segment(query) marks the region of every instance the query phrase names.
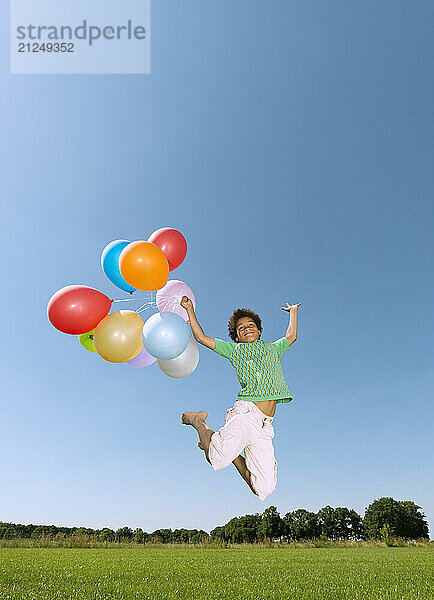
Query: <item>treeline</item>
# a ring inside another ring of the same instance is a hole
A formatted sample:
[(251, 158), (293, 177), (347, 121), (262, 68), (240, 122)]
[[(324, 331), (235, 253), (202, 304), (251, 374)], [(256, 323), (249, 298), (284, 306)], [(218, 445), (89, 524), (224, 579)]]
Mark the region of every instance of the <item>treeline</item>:
[(381, 540), (387, 543), (393, 536), (408, 540), (429, 539), (428, 527), (424, 514), (420, 512), (420, 507), (411, 501), (399, 501), (385, 497), (376, 500), (366, 508), (363, 519), (356, 511), (343, 507), (333, 508), (327, 505), (316, 513), (301, 509), (286, 513), (282, 518), (274, 505), (268, 508), (264, 512), (234, 518), (224, 525), (215, 528), (208, 534), (205, 530), (171, 529), (160, 529), (148, 533), (139, 528), (122, 527), (115, 531), (109, 528), (97, 529), (78, 527), (58, 527), (54, 525), (24, 525), (0, 522), (0, 539), (10, 540), (17, 539), (56, 539), (61, 540), (82, 536), (97, 542), (140, 543), (172, 543), (193, 544), (209, 541), (218, 541), (236, 543), (253, 543), (268, 540), (276, 540), (288, 542), (310, 540)]
[(376, 500), (365, 509), (365, 514), (363, 518), (355, 511), (344, 507), (325, 506), (316, 513), (301, 509), (286, 513), (282, 518), (276, 508), (272, 506), (266, 509), (262, 514), (248, 515), (231, 519), (227, 524), (217, 527), (210, 532), (211, 538), (234, 543), (251, 543), (268, 539), (288, 542), (310, 540), (381, 540), (387, 543), (393, 536), (410, 540), (429, 539), (429, 529), (424, 514), (419, 511), (420, 507), (411, 501), (399, 501), (385, 497)]
[(115, 531), (109, 528), (97, 529), (78, 527), (60, 527), (53, 525), (25, 525), (0, 522), (0, 539), (45, 539), (49, 538), (63, 540), (72, 537), (84, 537), (90, 540), (101, 542), (134, 543), (198, 543), (209, 539), (209, 535), (205, 530), (169, 529), (158, 529), (151, 533), (147, 533), (140, 528), (132, 529), (128, 527), (122, 527)]

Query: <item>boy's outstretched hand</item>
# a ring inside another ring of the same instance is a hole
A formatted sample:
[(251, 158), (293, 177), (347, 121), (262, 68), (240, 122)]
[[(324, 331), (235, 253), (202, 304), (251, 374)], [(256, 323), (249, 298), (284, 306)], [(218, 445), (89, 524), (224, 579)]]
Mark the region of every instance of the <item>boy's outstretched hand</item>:
[(182, 298), (180, 302), (180, 305), (186, 310), (193, 309), (193, 304), (191, 299), (186, 296), (182, 296)]
[(301, 305), (301, 303), (292, 305), (289, 305), (289, 303), (285, 303), (287, 304), (287, 307), (283, 307), (283, 306), (280, 308), (288, 312), (290, 312), (298, 310), (299, 306)]

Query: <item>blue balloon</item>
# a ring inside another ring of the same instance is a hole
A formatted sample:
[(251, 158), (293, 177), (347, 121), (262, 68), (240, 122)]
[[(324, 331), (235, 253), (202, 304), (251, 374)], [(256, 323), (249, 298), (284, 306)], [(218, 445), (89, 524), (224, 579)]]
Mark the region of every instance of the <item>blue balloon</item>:
[(148, 318), (143, 327), (143, 343), (147, 352), (158, 359), (169, 360), (178, 356), (186, 349), (189, 343), (190, 335), (189, 327), (182, 317), (172, 312), (166, 311), (154, 314)]
[(120, 273), (119, 264), (119, 257), (122, 251), (130, 242), (126, 240), (115, 240), (108, 244), (104, 249), (101, 256), (101, 264), (103, 271), (110, 281), (123, 290), (127, 292), (133, 292), (137, 290), (127, 283)]

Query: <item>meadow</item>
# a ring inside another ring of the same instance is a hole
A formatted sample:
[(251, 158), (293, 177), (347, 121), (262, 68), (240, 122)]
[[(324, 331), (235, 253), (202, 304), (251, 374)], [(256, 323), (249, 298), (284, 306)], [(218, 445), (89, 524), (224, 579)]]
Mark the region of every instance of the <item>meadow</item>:
[(212, 600), (241, 598), (248, 600), (268, 599), (321, 600), (430, 600), (434, 597), (433, 574), (433, 549), (429, 547), (346, 547), (339, 548), (283, 547), (258, 548), (240, 545), (227, 548), (175, 547), (105, 548), (0, 548), (0, 600), (55, 600), (112, 600), (163, 600), (167, 599)]

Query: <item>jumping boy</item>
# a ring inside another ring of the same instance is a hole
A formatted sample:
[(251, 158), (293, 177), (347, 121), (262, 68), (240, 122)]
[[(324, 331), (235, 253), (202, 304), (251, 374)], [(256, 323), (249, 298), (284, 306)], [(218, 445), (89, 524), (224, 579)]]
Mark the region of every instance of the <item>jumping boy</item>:
[[(274, 430), (272, 423), (277, 403), (287, 403), (293, 399), (284, 378), (281, 365), (281, 355), (297, 338), (297, 311), (301, 303), (280, 308), (290, 313), (290, 322), (285, 336), (271, 343), (260, 340), (262, 326), (260, 316), (248, 309), (235, 309), (228, 323), (229, 335), (233, 342), (212, 338), (205, 335), (196, 318), (192, 302), (187, 296), (183, 296), (180, 303), (187, 312), (194, 337), (197, 341), (217, 353), (229, 359), (235, 369), (242, 388), (233, 407), (226, 412), (225, 425), (215, 433), (206, 423), (207, 411), (183, 412), (182, 423), (193, 426), (199, 434), (199, 446), (204, 452), (207, 460), (216, 471), (226, 467), (232, 462), (255, 495), (263, 500), (275, 489), (277, 481), (277, 468), (272, 441)], [(240, 454), (244, 450), (245, 458)]]

